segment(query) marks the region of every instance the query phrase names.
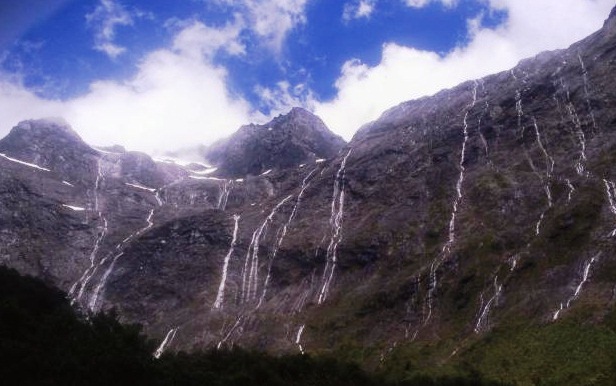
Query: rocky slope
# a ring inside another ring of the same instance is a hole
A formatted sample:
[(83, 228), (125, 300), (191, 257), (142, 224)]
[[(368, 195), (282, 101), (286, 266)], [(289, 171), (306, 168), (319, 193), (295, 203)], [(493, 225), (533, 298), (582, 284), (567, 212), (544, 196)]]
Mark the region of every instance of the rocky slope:
[(253, 175), (258, 175), (272, 169), (283, 169), (293, 167), (320, 159), (333, 158), (345, 144), (344, 140), (331, 132), (319, 118), (302, 108), (294, 108), (286, 115), (281, 115), (264, 125), (251, 124), (242, 127), (231, 137), (217, 142), (205, 150), (205, 158), (218, 167), (223, 174), (240, 177), (248, 174)]
[[(47, 122), (23, 122), (0, 143), (0, 191), (0, 258), (2, 263), (42, 277), (68, 291), (75, 303), (92, 310), (116, 308), (123, 320), (142, 323), (148, 332), (174, 350), (239, 345), (275, 351), (338, 351), (372, 365), (417, 348), (428, 350), (435, 364), (447, 363), (501, 326), (519, 323), (534, 327), (578, 319), (588, 324), (601, 323), (614, 307), (616, 224), (616, 86), (613, 77), (616, 65), (616, 21), (613, 11), (602, 30), (565, 50), (544, 53), (522, 62), (515, 68), (392, 108), (376, 121), (363, 127), (348, 145), (333, 155), (342, 144), (307, 113), (297, 109), (265, 126), (247, 126), (219, 148), (217, 177), (176, 165), (154, 162), (143, 154), (102, 152), (87, 146), (66, 129)], [(306, 131), (298, 122), (305, 122), (326, 140), (304, 137), (296, 152), (282, 153)], [(45, 147), (47, 129), (69, 144)], [(46, 127), (34, 133), (23, 128)]]

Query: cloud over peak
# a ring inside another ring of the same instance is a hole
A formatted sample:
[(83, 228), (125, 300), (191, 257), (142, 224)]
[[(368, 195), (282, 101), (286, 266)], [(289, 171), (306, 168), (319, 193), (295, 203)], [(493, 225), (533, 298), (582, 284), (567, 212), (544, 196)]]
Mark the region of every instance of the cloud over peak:
[[(349, 140), (361, 125), (378, 118), (383, 111), (402, 102), (433, 94), (442, 89), (452, 87), (467, 80), (479, 78), (513, 67), (520, 60), (544, 50), (563, 48), (600, 28), (613, 5), (613, 0), (486, 0), (490, 11), (506, 11), (507, 17), (504, 23), (494, 28), (481, 26), (481, 15), (468, 21), (468, 40), (444, 55), (390, 42), (384, 43), (380, 62), (372, 67), (353, 57), (345, 62), (335, 83), (337, 94), (332, 100), (315, 102), (315, 112), (337, 133)], [(405, 0), (407, 5), (415, 7), (427, 5), (430, 0)], [(445, 5), (456, 5), (454, 0), (431, 0), (441, 2)]]
[[(512, 67), (521, 59), (546, 49), (562, 48), (599, 28), (613, 6), (613, 0), (471, 0), (483, 9), (483, 13), (475, 11), (467, 21), (465, 40), (446, 53), (419, 49), (399, 41), (376, 40), (377, 58), (365, 62), (352, 54), (343, 54), (326, 79), (316, 80), (333, 88), (333, 96), (327, 99), (320, 98), (313, 88), (320, 63), (333, 59), (315, 54), (298, 33), (293, 41), (287, 38), (298, 26), (322, 23), (321, 19), (308, 19), (319, 13), (306, 12), (311, 0), (208, 0), (207, 7), (196, 1), (190, 4), (202, 10), (214, 5), (224, 16), (212, 22), (195, 12), (176, 19), (174, 14), (163, 17), (172, 27), (163, 30), (168, 43), (144, 53), (121, 77), (93, 78), (83, 85), (86, 91), (63, 101), (39, 96), (19, 70), (0, 72), (0, 136), (21, 120), (49, 116), (64, 116), (87, 142), (98, 145), (121, 144), (132, 150), (151, 152), (205, 144), (229, 135), (242, 125), (251, 122), (260, 123), (295, 106), (306, 107), (320, 116), (332, 130), (349, 139), (361, 125), (377, 118), (384, 111), (404, 101), (431, 94), (470, 79), (477, 78)], [(136, 22), (144, 16), (135, 10), (128, 10), (116, 0), (99, 0), (98, 6), (87, 17), (87, 25), (94, 31), (96, 49), (115, 59), (132, 45), (117, 32), (120, 27), (140, 28), (145, 23)], [(384, 26), (382, 17), (387, 18), (385, 2), (377, 0), (347, 0), (342, 10), (349, 22), (358, 18), (362, 20), (356, 27)], [(395, 0), (397, 12), (420, 14), (413, 8), (439, 3), (452, 9), (431, 8), (428, 12), (457, 12), (467, 3), (452, 0)], [(328, 34), (320, 41), (338, 48), (348, 43), (365, 44), (363, 39), (340, 41), (332, 39), (356, 30), (345, 26), (338, 7), (328, 20), (338, 22), (337, 28), (323, 28)], [(309, 57), (309, 61), (287, 64), (290, 45)], [(492, 12), (505, 14), (499, 25), (487, 27), (484, 18)], [(264, 64), (273, 68), (259, 67), (253, 71), (268, 74), (267, 83), (259, 84), (260, 78), (242, 71)], [(121, 61), (104, 61), (116, 66)], [(239, 86), (237, 80), (248, 80)]]

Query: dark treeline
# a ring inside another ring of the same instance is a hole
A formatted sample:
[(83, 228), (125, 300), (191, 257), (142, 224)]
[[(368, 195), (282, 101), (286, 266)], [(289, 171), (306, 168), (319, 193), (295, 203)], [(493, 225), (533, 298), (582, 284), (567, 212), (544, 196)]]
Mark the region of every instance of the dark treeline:
[(21, 276), (13, 270), (0, 267), (0, 382), (4, 385), (60, 385), (64, 386), (113, 385), (273, 385), (337, 385), (487, 385), (492, 383), (483, 382), (476, 376), (434, 379), (425, 377), (402, 381), (385, 381), (379, 376), (367, 373), (358, 366), (331, 358), (302, 355), (276, 356), (238, 349), (230, 350), (213, 350), (197, 353), (167, 353), (157, 360), (151, 356), (157, 345), (143, 335), (138, 325), (121, 325), (113, 314), (101, 314), (86, 319), (71, 307), (64, 293), (48, 286), (37, 279)]

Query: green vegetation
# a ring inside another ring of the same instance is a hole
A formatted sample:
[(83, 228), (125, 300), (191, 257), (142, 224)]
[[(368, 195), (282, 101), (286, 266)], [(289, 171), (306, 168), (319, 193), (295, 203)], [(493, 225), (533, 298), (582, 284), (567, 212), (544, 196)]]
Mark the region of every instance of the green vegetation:
[(270, 386), (283, 385), (345, 386), (394, 385), (406, 386), (425, 385), (491, 385), (496, 383), (483, 383), (478, 376), (431, 376), (417, 375), (404, 380), (369, 374), (356, 365), (333, 357), (301, 355), (276, 357), (268, 354), (237, 349), (231, 350), (214, 350), (198, 353), (167, 353), (157, 360), (151, 356), (157, 346), (141, 334), (139, 326), (120, 324), (114, 315), (103, 314), (86, 318), (80, 315), (69, 305), (64, 293), (49, 287), (37, 279), (22, 277), (14, 271), (0, 266), (0, 377), (4, 385), (80, 385), (151, 385), (155, 386), (172, 385), (266, 385)]
[(476, 377), (470, 384), (476, 385), (489, 384), (485, 379), (491, 379), (495, 384), (572, 386), (589, 385), (613, 385), (616, 378), (616, 315), (609, 315), (604, 326), (581, 325), (575, 318), (541, 326), (532, 326), (521, 324), (500, 327), (484, 337), (464, 343), (458, 347), (457, 355), (452, 355), (453, 348), (444, 343), (417, 342), (412, 345), (400, 346), (391, 353), (382, 370), (389, 379), (404, 379), (410, 381), (417, 381), (423, 377), (434, 380), (441, 376), (451, 380), (458, 376), (461, 382), (468, 381)]
[(509, 328), (502, 327), (493, 332), (490, 336), (474, 345), (464, 356), (467, 363), (472, 363), (474, 368), (493, 379), (512, 382), (521, 385), (613, 385), (616, 378), (616, 333), (611, 329), (599, 326), (581, 325), (573, 319), (541, 326), (521, 326)]
[[(21, 277), (14, 271), (0, 267), (0, 379), (6, 385), (155, 385), (337, 385), (431, 386), (451, 385), (612, 385), (616, 375), (616, 313), (613, 309), (599, 324), (584, 323), (591, 311), (581, 307), (558, 323), (531, 325), (520, 320), (506, 321), (490, 333), (461, 341), (454, 339), (402, 343), (388, 352), (375, 373), (369, 373), (348, 360), (362, 358), (362, 352), (381, 350), (360, 345), (350, 335), (342, 334), (336, 348), (329, 356), (292, 355), (278, 356), (240, 349), (226, 350), (212, 350), (196, 353), (167, 353), (157, 360), (151, 356), (157, 345), (141, 334), (139, 326), (119, 324), (114, 314), (84, 318), (69, 305), (63, 293), (47, 286), (37, 279)], [(374, 307), (382, 301), (386, 308), (389, 304), (380, 292), (364, 304), (361, 309)]]

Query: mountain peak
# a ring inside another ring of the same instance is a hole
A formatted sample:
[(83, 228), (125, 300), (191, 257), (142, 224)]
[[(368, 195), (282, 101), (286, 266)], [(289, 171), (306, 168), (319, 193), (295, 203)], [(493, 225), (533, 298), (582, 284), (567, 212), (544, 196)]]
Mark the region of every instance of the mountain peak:
[(9, 134), (0, 140), (0, 152), (21, 160), (34, 163), (42, 167), (62, 172), (66, 177), (76, 181), (83, 179), (86, 174), (91, 157), (99, 153), (85, 143), (66, 121), (60, 118), (47, 118), (22, 121), (12, 128)]
[(50, 118), (27, 120), (19, 122), (11, 131), (9, 135), (25, 135), (34, 138), (51, 135), (61, 136), (82, 142), (81, 138), (79, 136), (63, 118), (52, 117)]
[(611, 33), (616, 30), (616, 5), (611, 11), (608, 17), (605, 21), (603, 27), (604, 30), (606, 30)]
[(313, 117), (318, 118), (317, 116), (308, 110), (305, 109), (301, 107), (293, 107), (289, 112), (287, 115), (290, 116), (309, 116)]
[(269, 169), (293, 167), (320, 158), (329, 158), (335, 156), (344, 145), (345, 141), (331, 131), (320, 118), (303, 108), (295, 107), (288, 114), (280, 115), (264, 125), (251, 124), (243, 127), (229, 138), (219, 141), (206, 150), (205, 157), (223, 173), (235, 176), (258, 175)]

